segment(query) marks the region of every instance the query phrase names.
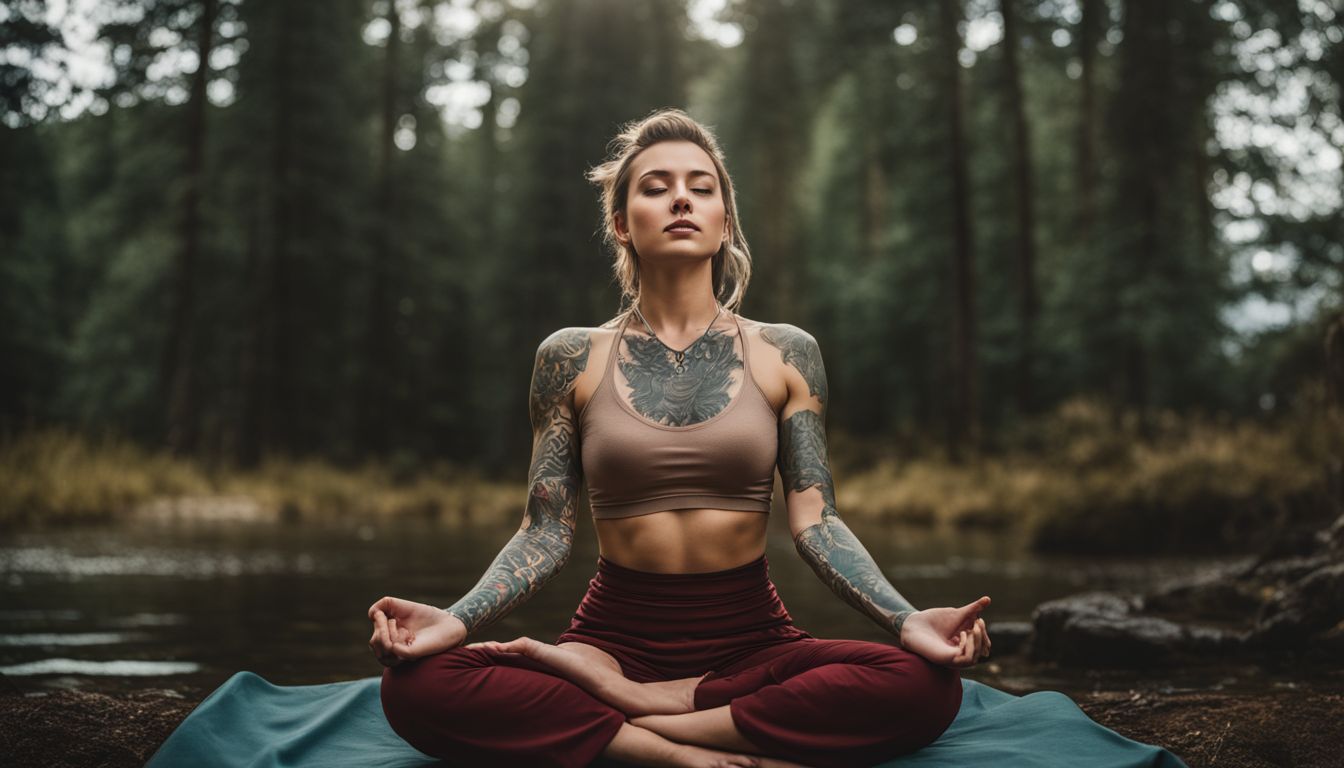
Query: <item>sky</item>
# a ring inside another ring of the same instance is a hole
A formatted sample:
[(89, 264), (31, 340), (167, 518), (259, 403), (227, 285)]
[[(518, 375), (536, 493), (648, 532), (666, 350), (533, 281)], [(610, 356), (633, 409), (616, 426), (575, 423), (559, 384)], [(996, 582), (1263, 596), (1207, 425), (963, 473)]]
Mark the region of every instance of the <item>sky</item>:
[[(1217, 143), (1227, 149), (1259, 148), (1276, 154), (1297, 171), (1276, 185), (1252, 181), (1244, 173), (1232, 178), (1215, 177), (1213, 201), (1231, 223), (1222, 226), (1223, 239), (1234, 246), (1253, 240), (1259, 233), (1254, 222), (1230, 220), (1259, 211), (1303, 217), (1341, 209), (1344, 180), (1340, 147), (1344, 147), (1344, 127), (1335, 115), (1317, 114), (1314, 121), (1305, 120), (1310, 75), (1300, 72), (1286, 76), (1291, 56), (1274, 30), (1250, 28), (1231, 1), (1214, 3), (1212, 14), (1234, 25), (1235, 53), (1242, 68), (1276, 87), (1259, 94), (1241, 83), (1225, 83), (1211, 104)], [(56, 84), (46, 100), (62, 119), (73, 119), (87, 111), (100, 115), (108, 107), (86, 89), (108, 84), (112, 76), (108, 46), (95, 40), (94, 15), (111, 7), (96, 0), (50, 0), (47, 22), (60, 27), (66, 45), (31, 63), (18, 51), (0, 51), (15, 63), (30, 64), (39, 78)], [(446, 128), (453, 134), (480, 128), (484, 119), (480, 109), (488, 97), (488, 85), (472, 80), (472, 62), (453, 62), (446, 69), (444, 82), (431, 86), (425, 98), (439, 109)], [(426, 13), (416, 3), (399, 0), (406, 28), (431, 24), (444, 45), (471, 34), (483, 15), (505, 12), (506, 6), (530, 8), (537, 0), (500, 0), (472, 5), (471, 0), (445, 0)], [(1322, 292), (1307, 290), (1294, 305), (1252, 298), (1228, 310), (1225, 320), (1240, 333), (1287, 323), (1322, 299)], [(958, 56), (962, 66), (973, 67), (978, 54), (1002, 41), (1002, 20), (993, 1), (969, 0), (962, 30), (964, 45)], [(737, 46), (744, 38), (740, 25), (718, 20), (728, 0), (690, 0), (688, 6), (692, 33), (726, 47)], [(1291, 273), (1297, 256), (1289, 251), (1239, 247), (1233, 265), (1233, 278), (1243, 281), (1251, 277), (1282, 278)], [(1329, 0), (1299, 0), (1300, 7), (1320, 23), (1298, 41), (1308, 60), (1318, 59), (1328, 43), (1339, 44), (1343, 23)], [(504, 26), (495, 76), (513, 88), (527, 79), (527, 31), (520, 22)], [(197, 68), (194, 51), (169, 49), (150, 69), (151, 80), (164, 80), (146, 96), (180, 104), (188, 95), (171, 76)], [(207, 93), (217, 107), (232, 103), (234, 86), (224, 78), (213, 79)], [(892, 45), (912, 45), (921, 33), (912, 21), (903, 20), (891, 30)], [(496, 119), (501, 128), (512, 127), (522, 109), (516, 98), (502, 100)], [(400, 123), (395, 143), (405, 151), (415, 146), (415, 120), (407, 114)], [(386, 21), (376, 18), (362, 32), (368, 45), (382, 45), (389, 31)], [(223, 45), (211, 53), (212, 69), (236, 64), (239, 51)], [(1076, 0), (1056, 0), (1057, 11), (1065, 23), (1077, 23), (1080, 13)], [(1058, 29), (1049, 42), (1060, 48), (1073, 44), (1068, 30)], [(1102, 49), (1120, 43), (1119, 29), (1112, 30)], [(0, 3), (0, 24), (11, 13)], [(1066, 74), (1077, 78), (1076, 61)], [(178, 43), (165, 31), (164, 44)]]

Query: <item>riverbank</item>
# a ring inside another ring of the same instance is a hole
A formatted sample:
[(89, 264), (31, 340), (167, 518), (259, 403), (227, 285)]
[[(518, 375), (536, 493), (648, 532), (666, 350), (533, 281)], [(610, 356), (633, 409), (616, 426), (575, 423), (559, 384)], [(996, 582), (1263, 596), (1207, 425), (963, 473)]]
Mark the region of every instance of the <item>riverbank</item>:
[[(1344, 732), (1330, 724), (1344, 706), (1344, 691), (1287, 690), (1256, 693), (1194, 692), (1165, 693), (1141, 688), (1069, 693), (1091, 718), (1127, 737), (1168, 748), (1193, 767), (1248, 768), (1281, 764), (1307, 768), (1333, 766), (1344, 749)], [(137, 768), (143, 764), (200, 700), (167, 690), (148, 690), (132, 693), (106, 694), (77, 691), (61, 691), (27, 696), (12, 690), (0, 694), (0, 752), (9, 766)]]
[[(1336, 514), (1327, 489), (1341, 482), (1338, 456), (1344, 456), (1344, 422), (1339, 415), (1290, 414), (1272, 423), (1160, 415), (1146, 422), (1086, 401), (1072, 401), (1007, 435), (994, 451), (960, 464), (941, 458), (937, 446), (913, 447), (893, 438), (879, 441), (832, 435), (831, 450), (839, 506), (844, 516), (927, 527), (1024, 531), (1037, 551), (1079, 553), (1228, 552), (1322, 523)], [(249, 470), (173, 457), (118, 439), (93, 440), (67, 431), (26, 434), (0, 447), (0, 530), (114, 521), (144, 516), (204, 519), (307, 521), (414, 518), (464, 525), (515, 519), (527, 498), (523, 484), (485, 478), (473, 470), (444, 463), (411, 464), (391, 459), (344, 468), (318, 459), (271, 459)]]
[(236, 522), (273, 521), (287, 522), (411, 518), (434, 520), (450, 525), (480, 525), (520, 516), (526, 496), (522, 485), (486, 479), (474, 470), (440, 462), (411, 467), (388, 461), (341, 467), (319, 459), (270, 458), (254, 469), (218, 466), (147, 450), (129, 441), (115, 438), (92, 439), (63, 430), (30, 433), (0, 447), (0, 530), (118, 522), (143, 516)]

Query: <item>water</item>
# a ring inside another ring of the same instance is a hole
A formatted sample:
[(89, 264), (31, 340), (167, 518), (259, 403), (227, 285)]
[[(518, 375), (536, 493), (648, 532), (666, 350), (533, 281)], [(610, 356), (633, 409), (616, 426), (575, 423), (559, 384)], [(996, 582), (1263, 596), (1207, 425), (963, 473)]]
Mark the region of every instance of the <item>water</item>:
[[(0, 675), (22, 691), (64, 687), (101, 691), (166, 688), (203, 696), (238, 670), (251, 670), (277, 684), (310, 684), (376, 676), (383, 670), (368, 651), (368, 605), (387, 594), (446, 607), (472, 586), (516, 528), (516, 519), (493, 526), (459, 527), (416, 521), (339, 522), (324, 525), (217, 521), (202, 523), (148, 519), (101, 527), (11, 533), (0, 545)], [(1088, 589), (1145, 590), (1164, 579), (1188, 576), (1227, 560), (1182, 558), (1094, 560), (1032, 555), (1020, 537), (1001, 533), (936, 531), (864, 523), (854, 516), (849, 523), (891, 580), (916, 606), (961, 605), (987, 593), (994, 601), (985, 616), (992, 630), (994, 621), (1026, 620), (1039, 602)], [(773, 579), (797, 624), (817, 636), (884, 641), (890, 637), (831, 593), (797, 556), (783, 515), (772, 517), (767, 551)], [(590, 522), (582, 522), (569, 566), (522, 608), (485, 632), (479, 639), (506, 639), (526, 634), (551, 642), (566, 626), (595, 569), (598, 548)]]

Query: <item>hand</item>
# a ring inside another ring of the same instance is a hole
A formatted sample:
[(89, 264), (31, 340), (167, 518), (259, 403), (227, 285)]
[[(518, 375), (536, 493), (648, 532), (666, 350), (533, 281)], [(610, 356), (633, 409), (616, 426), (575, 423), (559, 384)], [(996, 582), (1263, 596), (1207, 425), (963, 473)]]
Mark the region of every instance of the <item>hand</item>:
[(472, 643), (465, 647), (472, 648), (480, 647), (502, 653), (518, 654), (538, 660), (551, 657), (549, 651), (559, 651), (558, 647), (543, 643), (529, 637), (523, 636), (511, 641), (504, 642), (498, 641), (483, 641)]
[(434, 606), (391, 597), (383, 597), (369, 608), (368, 614), (374, 625), (369, 645), (376, 658), (385, 666), (393, 667), (405, 661), (445, 651), (457, 646), (465, 640), (467, 633), (465, 625), (456, 617)]
[(991, 603), (988, 595), (959, 608), (944, 607), (922, 610), (908, 616), (902, 626), (900, 641), (902, 647), (940, 665), (954, 667), (969, 667), (988, 656), (992, 647), (984, 620), (978, 614)]

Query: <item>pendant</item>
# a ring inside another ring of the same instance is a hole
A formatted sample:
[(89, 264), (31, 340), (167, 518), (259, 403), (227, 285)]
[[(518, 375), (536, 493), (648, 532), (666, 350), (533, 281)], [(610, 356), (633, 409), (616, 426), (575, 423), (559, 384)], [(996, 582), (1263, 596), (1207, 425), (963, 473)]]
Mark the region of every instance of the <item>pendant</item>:
[(685, 369), (683, 362), (685, 352), (684, 351), (674, 351), (674, 356), (676, 364), (674, 369), (677, 374), (683, 373)]

